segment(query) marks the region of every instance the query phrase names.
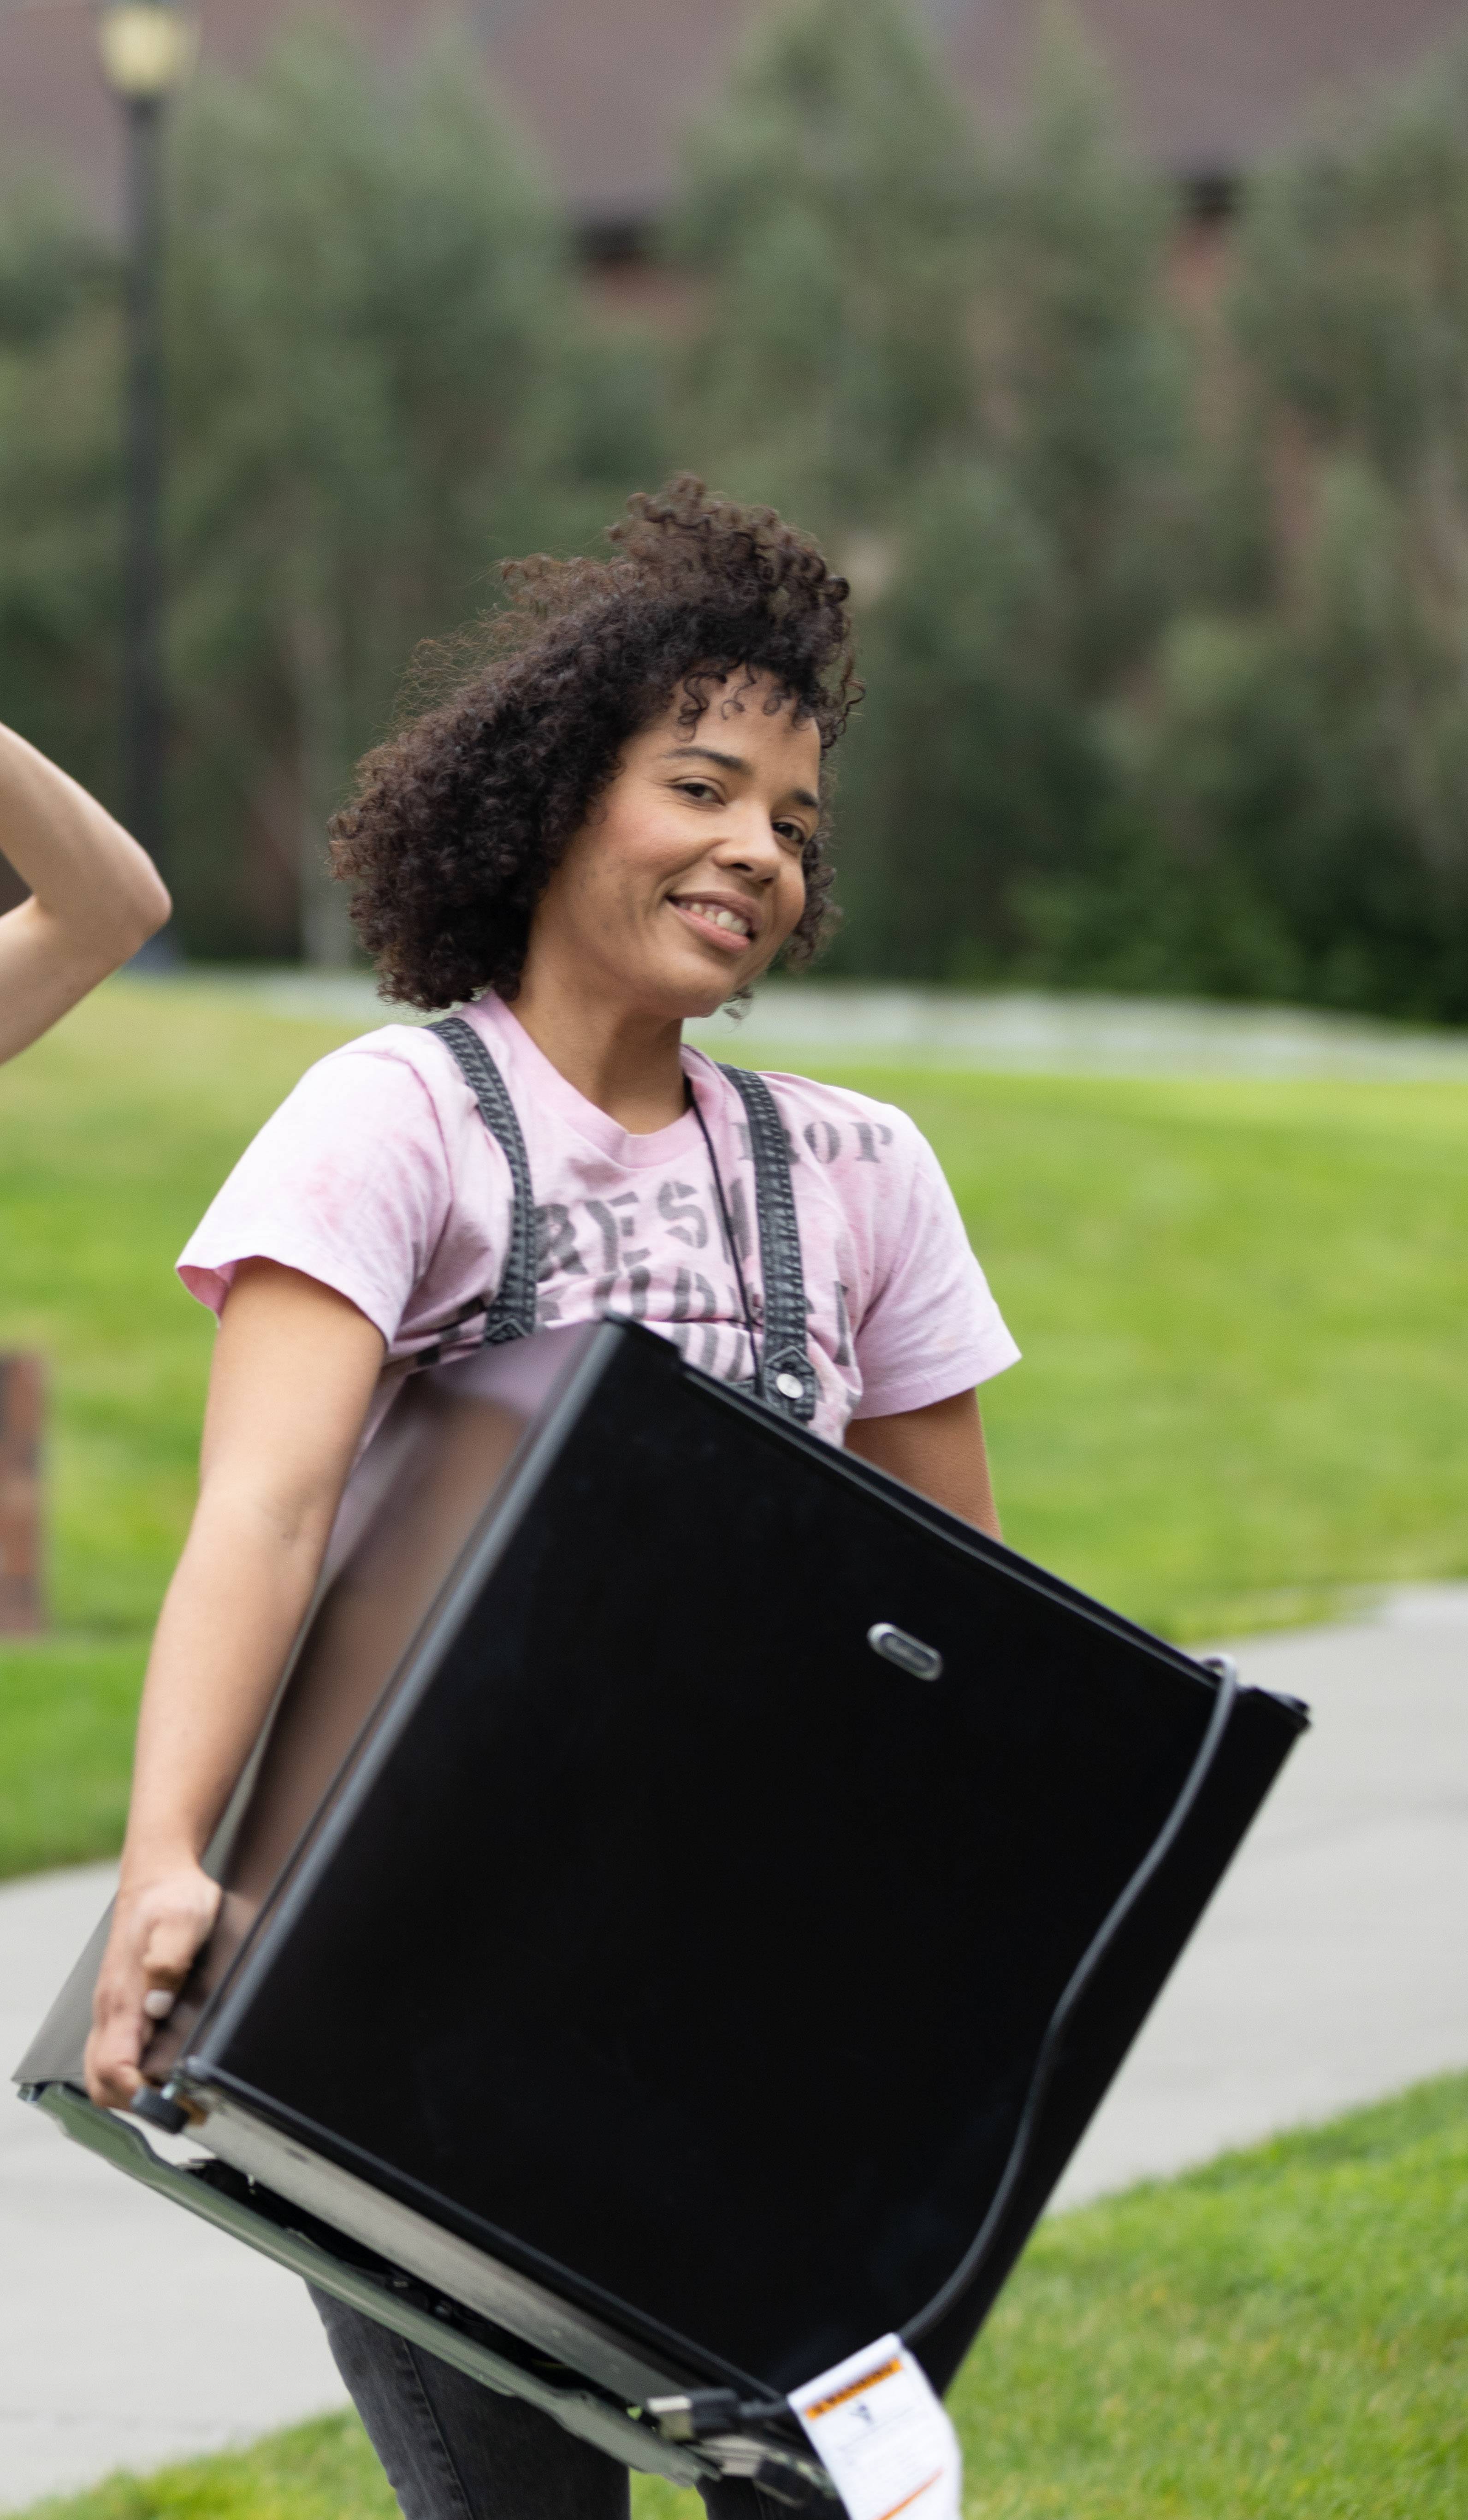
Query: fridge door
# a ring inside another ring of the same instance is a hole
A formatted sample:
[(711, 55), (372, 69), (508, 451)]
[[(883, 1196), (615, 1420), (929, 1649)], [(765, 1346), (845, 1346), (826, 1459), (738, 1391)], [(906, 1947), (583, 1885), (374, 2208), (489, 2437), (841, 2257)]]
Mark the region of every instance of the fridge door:
[[(372, 1729), (195, 2036), (182, 2070), (332, 2162), (694, 2366), (783, 2390), (892, 2329), (915, 2328), (956, 2284), (1005, 2172), (1047, 2024), (1080, 1958), (1173, 1814), (1216, 1710), (1217, 1681), (883, 1479), (685, 1369), (666, 1341), (604, 1324), (500, 1491)], [(1262, 1718), (1269, 1741), (1198, 1854), (1175, 1929), (1154, 1902), (1105, 2037), (1091, 2038), (1005, 2239), (1012, 2257), (1298, 1726), (1276, 1707)], [(986, 2296), (973, 2284), (945, 2315), (978, 2320)]]

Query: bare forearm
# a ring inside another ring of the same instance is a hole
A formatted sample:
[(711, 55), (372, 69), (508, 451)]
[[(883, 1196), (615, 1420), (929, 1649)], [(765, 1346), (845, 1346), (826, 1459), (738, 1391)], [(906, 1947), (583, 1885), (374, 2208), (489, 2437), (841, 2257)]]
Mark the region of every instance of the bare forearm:
[(0, 920), (0, 1057), (10, 1056), (42, 1031), (105, 974), (130, 956), (164, 922), (170, 907), (167, 893), (146, 853), (81, 787), (12, 731), (0, 726), (0, 849), (30, 887), (32, 898)]
[(304, 1277), (261, 1259), (242, 1263), (227, 1300), (212, 1370), (202, 1450), (200, 1491), (190, 1534), (159, 1618), (144, 1695), (124, 1862), (126, 1880), (198, 1863), (251, 1746), (312, 1595), (382, 1355), (381, 1335), (347, 1299)]
[(149, 2023), (162, 2017), (214, 1923), (220, 1891), (200, 1870), (200, 1858), (249, 1754), (312, 1595), (383, 1354), (382, 1335), (348, 1299), (307, 1277), (261, 1258), (242, 1263), (225, 1307), (210, 1381), (199, 1500), (189, 1539), (160, 1616), (145, 1691), (119, 1896), (96, 1991), (87, 2058), (87, 2087), (99, 2104), (123, 2105), (137, 2087)]
[(123, 1862), (124, 1882), (200, 1860), (256, 1737), (316, 1583), (328, 1529), (319, 1519), (285, 1537), (266, 1516), (237, 1499), (204, 1497), (160, 1616), (150, 1663), (139, 1728), (132, 1800)]

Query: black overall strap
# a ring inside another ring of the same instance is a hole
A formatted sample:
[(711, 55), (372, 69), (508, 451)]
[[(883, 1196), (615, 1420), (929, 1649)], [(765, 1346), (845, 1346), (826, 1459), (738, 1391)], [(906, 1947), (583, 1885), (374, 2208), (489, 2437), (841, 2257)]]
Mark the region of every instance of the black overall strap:
[(773, 1092), (759, 1073), (721, 1063), (721, 1070), (742, 1100), (748, 1124), (755, 1180), (764, 1294), (763, 1332), (756, 1381), (756, 1394), (771, 1408), (799, 1423), (809, 1423), (815, 1412), (819, 1387), (808, 1344), (808, 1320), (798, 1221), (791, 1178), (789, 1146)]
[(503, 1077), (476, 1031), (461, 1017), (449, 1016), (427, 1026), (446, 1044), (473, 1094), (484, 1124), (505, 1154), (512, 1178), (512, 1199), (508, 1254), (498, 1292), (486, 1302), (482, 1344), (500, 1344), (531, 1334), (536, 1328), (537, 1261), (534, 1205), (528, 1158), (518, 1120)]
[[(749, 1128), (764, 1283), (763, 1331), (754, 1389), (767, 1406), (802, 1424), (814, 1417), (819, 1388), (808, 1345), (808, 1321), (799, 1231), (790, 1173), (790, 1150), (775, 1100), (763, 1076), (727, 1065), (721, 1069), (742, 1099)], [(474, 1028), (453, 1015), (427, 1026), (445, 1043), (472, 1091), (483, 1122), (504, 1152), (512, 1177), (512, 1202), (508, 1255), (498, 1292), (486, 1302), (482, 1343), (496, 1345), (530, 1334), (536, 1328), (537, 1260), (533, 1194), (527, 1154), (517, 1116), (503, 1077)]]

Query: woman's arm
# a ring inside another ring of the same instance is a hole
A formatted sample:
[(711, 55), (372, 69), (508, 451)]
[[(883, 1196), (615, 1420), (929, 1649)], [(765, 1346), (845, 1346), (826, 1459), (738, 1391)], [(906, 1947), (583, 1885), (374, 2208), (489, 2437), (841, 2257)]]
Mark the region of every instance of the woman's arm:
[(999, 1540), (1001, 1536), (976, 1396), (971, 1390), (916, 1410), (852, 1421), (846, 1433), (846, 1449)]
[(202, 1445), (200, 1496), (186, 1547), (165, 1599), (153, 1648), (140, 1718), (131, 1802), (114, 1920), (96, 1992), (87, 2059), (88, 2090), (102, 2105), (124, 2105), (142, 2080), (137, 2065), (152, 2018), (161, 2018), (213, 1922), (219, 1895), (200, 1862), (255, 1738), (315, 1587), (330, 1532), (383, 1356), (382, 1335), (349, 1300), (311, 1278), (265, 1260), (243, 1264), (224, 1307), (212, 1371)]
[(10, 1058), (41, 1034), (102, 978), (136, 952), (166, 921), (172, 904), (149, 857), (83, 788), (12, 731), (0, 726), (0, 849), (30, 888), (32, 897), (0, 919), (0, 1060)]

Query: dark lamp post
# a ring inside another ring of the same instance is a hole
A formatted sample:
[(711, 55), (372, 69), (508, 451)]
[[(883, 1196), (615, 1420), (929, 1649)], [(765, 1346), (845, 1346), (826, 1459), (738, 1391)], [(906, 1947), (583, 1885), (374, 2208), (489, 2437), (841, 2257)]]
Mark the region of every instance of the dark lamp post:
[(189, 77), (198, 50), (198, 22), (168, 0), (110, 0), (99, 12), (98, 34), (104, 76), (123, 107), (127, 133), (126, 202), (127, 224), (123, 731), (125, 817), (136, 836), (168, 876), (163, 779), (166, 726), (162, 625), (163, 368), (160, 314), (162, 121), (167, 100)]

